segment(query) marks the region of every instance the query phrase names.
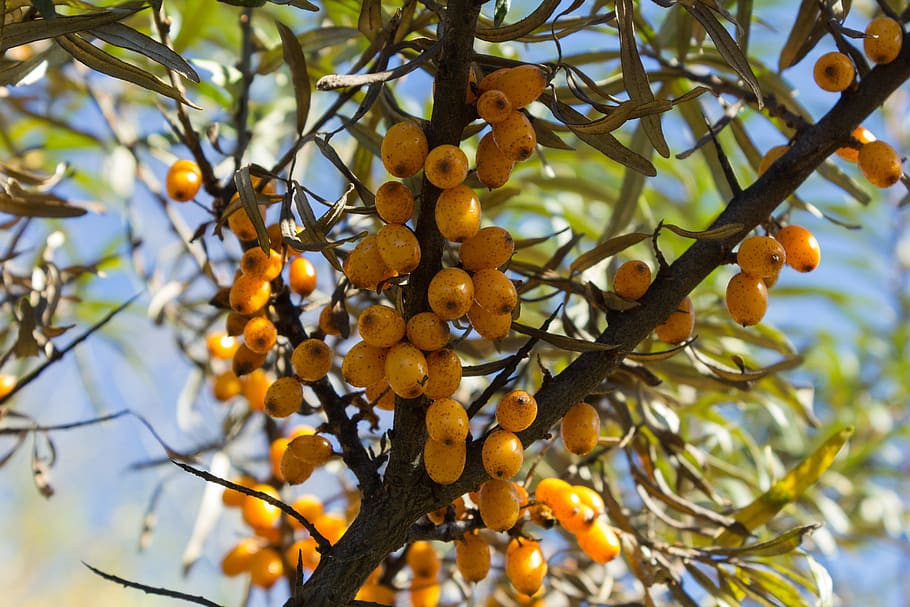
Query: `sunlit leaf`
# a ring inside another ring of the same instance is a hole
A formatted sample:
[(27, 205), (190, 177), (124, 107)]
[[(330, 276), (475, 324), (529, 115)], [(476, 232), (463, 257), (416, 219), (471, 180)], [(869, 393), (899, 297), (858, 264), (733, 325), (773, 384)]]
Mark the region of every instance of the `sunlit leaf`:
[(305, 127), (310, 108), (311, 88), (306, 59), (298, 40), (287, 26), (276, 20), (276, 25), (282, 41), (283, 56), (291, 72), (296, 104), (296, 132), (302, 132)]

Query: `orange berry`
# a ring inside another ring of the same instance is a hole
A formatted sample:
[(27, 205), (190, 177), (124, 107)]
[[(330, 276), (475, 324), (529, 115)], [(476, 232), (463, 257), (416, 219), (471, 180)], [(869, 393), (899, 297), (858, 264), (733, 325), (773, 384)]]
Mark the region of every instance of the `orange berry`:
[(242, 274), (236, 277), (230, 289), (229, 300), (231, 308), (238, 313), (249, 315), (255, 313), (266, 305), (272, 293), (270, 282), (249, 274)]
[(761, 278), (768, 278), (777, 275), (786, 262), (786, 252), (783, 246), (775, 239), (768, 236), (754, 235), (747, 238), (741, 242), (737, 252), (737, 262), (744, 273)]
[(424, 386), (424, 394), (429, 398), (434, 400), (450, 397), (459, 387), (462, 377), (462, 364), (459, 356), (452, 349), (437, 349), (426, 354), (427, 368), (427, 380)]
[(492, 126), (492, 134), (497, 147), (509, 158), (516, 162), (527, 160), (533, 154), (536, 144), (536, 134), (530, 121), (526, 115), (519, 111), (513, 111), (504, 119)]
[[(228, 488), (226, 487), (222, 494), (222, 501), (225, 506), (230, 507), (238, 507), (242, 506), (243, 501), (246, 495), (234, 489)], [(256, 484), (256, 480), (252, 476), (245, 475), (231, 480), (236, 484), (248, 488), (253, 486)]]
[(212, 388), (214, 398), (221, 402), (225, 402), (240, 394), (242, 390), (242, 383), (236, 374), (231, 370), (217, 374), (214, 378)]
[(333, 448), (331, 442), (323, 436), (318, 434), (310, 434), (297, 437), (289, 442), (286, 451), (302, 461), (315, 466), (319, 466), (324, 465), (333, 454)]
[(407, 342), (401, 342), (391, 347), (388, 351), (384, 364), (385, 377), (394, 393), (399, 396), (406, 399), (414, 399), (423, 394), (428, 372), (426, 358), (420, 349)]
[(874, 64), (888, 64), (895, 60), (901, 51), (903, 36), (903, 31), (900, 23), (893, 19), (886, 16), (881, 16), (872, 20), (867, 26), (865, 32), (866, 36), (863, 40), (864, 51), (866, 55)]
[(270, 248), (267, 254), (260, 247), (256, 246), (245, 251), (242, 256), (240, 262), (240, 267), (243, 274), (249, 275), (265, 281), (269, 281), (273, 280), (279, 276), (283, 268), (284, 262), (284, 258), (282, 254), (274, 249)]
[(651, 281), (651, 269), (644, 261), (638, 260), (632, 260), (624, 263), (619, 267), (614, 275), (613, 282), (613, 289), (615, 293), (621, 297), (632, 300), (637, 300), (641, 298), (649, 288)]
[(438, 580), (434, 577), (428, 577), (416, 576), (411, 579), (409, 595), (411, 607), (437, 607), (440, 598), (441, 590), (441, 586)]
[(539, 502), (545, 503), (552, 507), (559, 500), (561, 495), (571, 491), (572, 485), (561, 479), (554, 477), (545, 477), (539, 481), (535, 488), (535, 499)]
[(505, 566), (506, 574), (513, 586), (517, 591), (527, 595), (534, 595), (540, 588), (547, 571), (547, 564), (542, 552), (538, 541), (523, 539), (512, 539), (507, 551)]
[(376, 383), (383, 379), (385, 372), (385, 365), (388, 349), (372, 345), (364, 341), (360, 341), (350, 348), (344, 357), (341, 372), (346, 382), (355, 387), (365, 387)]
[(506, 94), (499, 90), (493, 89), (481, 94), (476, 103), (477, 110), (479, 117), (491, 124), (501, 121), (509, 115), (513, 109), (512, 105)]
[(511, 313), (501, 314), (497, 314), (487, 310), (474, 303), (468, 312), (468, 318), (473, 328), (483, 339), (498, 340), (507, 336), (511, 327), (512, 317)]
[(387, 381), (384, 379), (366, 387), (365, 396), (372, 406), (384, 410), (390, 411), (394, 410), (395, 404), (395, 395), (389, 386)]
[(375, 583), (365, 583), (358, 591), (355, 597), (356, 600), (382, 605), (393, 606), (395, 603), (396, 590), (388, 586)]
[(683, 342), (691, 336), (694, 325), (695, 318), (694, 309), (692, 305), (691, 299), (687, 296), (680, 304), (677, 310), (673, 311), (664, 322), (656, 327), (655, 331), (658, 338), (665, 343), (678, 344)]
[(813, 270), (820, 264), (820, 247), (814, 235), (804, 227), (797, 225), (790, 225), (783, 228), (777, 233), (776, 238), (782, 245), (786, 252), (786, 263), (795, 270), (805, 273)]
[(263, 548), (254, 555), (250, 562), (250, 578), (252, 585), (267, 589), (272, 587), (284, 574), (284, 568), (280, 554), (276, 551), (270, 548)]
[(457, 146), (449, 144), (442, 144), (432, 149), (427, 155), (424, 165), (425, 176), (433, 185), (443, 190), (455, 187), (464, 181), (468, 172), (468, 160), (464, 152)]
[(790, 149), (790, 145), (777, 145), (769, 149), (761, 159), (757, 172), (759, 176), (765, 173), (770, 167), (773, 164)]
[[(258, 239), (255, 226), (243, 207), (236, 210), (229, 215), (227, 219), (227, 224), (229, 228), (237, 237), (240, 241), (250, 241)], [(236, 193), (230, 201), (239, 200), (239, 196)], [(260, 207), (260, 215), (264, 217), (264, 213)]]
[(304, 381), (313, 382), (318, 381), (327, 375), (332, 366), (333, 359), (332, 350), (322, 340), (311, 338), (302, 342), (292, 351), (291, 364), (296, 375)]
[(406, 332), (408, 340), (421, 350), (430, 351), (437, 350), (444, 347), (449, 342), (450, 332), (448, 323), (433, 312), (421, 312), (411, 317), (406, 323)]
[(901, 159), (893, 147), (883, 141), (877, 140), (863, 145), (858, 152), (857, 163), (862, 173), (871, 184), (882, 188), (889, 187), (897, 183), (902, 175)]
[(253, 351), (261, 354), (269, 352), (275, 345), (277, 340), (277, 330), (274, 324), (265, 316), (259, 316), (251, 319), (246, 323), (243, 334), (245, 344)]
[[(271, 248), (281, 253), (286, 253), (290, 256), (299, 254), (301, 251), (284, 243), (283, 236), (280, 223), (274, 223), (267, 226), (266, 230)], [(295, 224), (293, 230), (294, 234), (297, 235), (301, 232), (301, 228)]]
[(462, 242), (476, 234), (479, 230), (481, 218), (481, 207), (479, 199), (473, 189), (462, 183), (442, 191), (438, 198), (435, 209), (435, 219), (437, 228), (446, 239), (453, 242)]
[[(311, 523), (313, 523), (324, 514), (324, 505), (322, 500), (317, 496), (310, 494), (299, 495), (291, 504), (293, 509)], [(303, 525), (293, 517), (289, 517), (289, 521), (292, 527), (296, 529), (302, 529)], [(296, 554), (293, 560), (296, 563)]]
[(242, 394), (246, 400), (250, 409), (256, 411), (263, 411), (265, 407), (265, 396), (268, 388), (272, 381), (270, 375), (260, 368), (252, 371), (242, 379)]
[(478, 270), (472, 277), (474, 289), (474, 300), (477, 305), (494, 314), (510, 314), (518, 303), (518, 297), (516, 289), (511, 280), (502, 272), (495, 268)]
[(441, 398), (433, 401), (427, 410), (425, 420), (428, 435), (432, 439), (450, 445), (465, 441), (469, 430), (469, 420), (464, 406), (457, 401), (449, 398)]
[(618, 537), (611, 527), (602, 519), (598, 517), (587, 530), (576, 535), (576, 539), (581, 549), (596, 563), (605, 564), (617, 556), (621, 551), (621, 545)]
[(519, 497), (511, 481), (493, 478), (486, 481), (481, 484), (478, 497), (478, 505), (481, 517), (486, 526), (495, 531), (505, 531), (512, 528), (518, 520), (520, 509)]
[(378, 215), (386, 222), (392, 224), (404, 224), (412, 217), (415, 204), (414, 196), (409, 187), (402, 182), (391, 180), (383, 183), (377, 190), (375, 194), (375, 204)]
[[(281, 514), (281, 510), (277, 507), (255, 496), (249, 495), (245, 495), (241, 506), (242, 518), (249, 526), (256, 528), (265, 528), (272, 527), (279, 521)], [(276, 499), (281, 499), (276, 489), (270, 485), (266, 484), (257, 484), (251, 488), (257, 491), (266, 494)]]
[(289, 264), (289, 285), (291, 290), (301, 296), (306, 297), (314, 292), (317, 285), (317, 275), (315, 267), (306, 257), (301, 256), (293, 259)]
[(768, 303), (767, 288), (761, 277), (753, 276), (744, 272), (740, 272), (731, 278), (727, 285), (725, 301), (728, 312), (735, 322), (744, 326), (754, 325), (761, 321), (766, 311)]
[(170, 167), (166, 176), (166, 187), (169, 197), (173, 200), (179, 202), (187, 202), (196, 196), (202, 184), (202, 174), (200, 169), (196, 162), (185, 159), (178, 160)]
[(488, 132), (479, 140), (475, 155), (476, 173), (478, 178), (488, 189), (495, 189), (503, 186), (510, 178), (515, 162), (512, 158), (503, 153), (496, 143), (492, 132)]
[(251, 567), (252, 558), (261, 548), (260, 541), (256, 538), (248, 537), (235, 544), (223, 557), (221, 563), (221, 570), (224, 575), (230, 577), (236, 576), (249, 571)]
[(235, 352), (232, 361), (232, 371), (239, 377), (251, 373), (262, 366), (266, 359), (267, 355), (263, 353), (258, 353), (251, 350), (245, 343), (241, 343)]
[(455, 558), (458, 571), (466, 582), (478, 582), (486, 578), (489, 572), (491, 563), (491, 547), (478, 534), (470, 532), (466, 532), (463, 537), (463, 541), (455, 542), (456, 554)]
[(372, 234), (363, 238), (355, 247), (344, 261), (343, 268), (346, 275), (353, 285), (358, 288), (374, 290), (378, 288), (379, 283), (396, 275), (395, 271), (389, 268), (379, 252), (377, 236)]
[(520, 432), (530, 426), (536, 418), (538, 409), (537, 401), (534, 396), (523, 390), (513, 390), (502, 396), (497, 404), (496, 413), (496, 421), (502, 428), (511, 432)]
[(489, 90), (499, 89), (499, 80), (512, 68), (500, 68), (485, 75), (479, 82), (477, 86), (479, 95)]
[(491, 477), (499, 479), (511, 479), (519, 472), (523, 463), (523, 452), (524, 448), (516, 434), (500, 428), (494, 430), (485, 438), (482, 449), (482, 462), (485, 470)]
[(813, 75), (818, 86), (824, 90), (831, 92), (840, 92), (846, 89), (853, 83), (855, 75), (855, 67), (848, 56), (835, 50), (819, 57), (814, 66)]
[(377, 248), (382, 259), (389, 268), (394, 272), (405, 274), (409, 273), (416, 269), (421, 259), (421, 252), (420, 245), (414, 233), (406, 226), (399, 224), (386, 224), (380, 228), (376, 236)]
[(598, 492), (591, 488), (583, 485), (576, 485), (572, 487), (581, 502), (581, 503), (589, 507), (594, 512), (595, 516), (601, 516), (605, 514), (605, 506), (603, 498)]
[(363, 341), (370, 345), (382, 348), (388, 348), (402, 340), (406, 331), (406, 324), (402, 316), (393, 307), (377, 304), (369, 307), (362, 312), (358, 320), (358, 329)]
[(466, 458), (466, 442), (447, 444), (430, 438), (425, 443), (423, 453), (423, 461), (424, 467), (429, 477), (433, 482), (443, 485), (448, 485), (457, 481), (463, 472)]
[[(225, 324), (226, 334), (231, 337), (241, 336), (246, 323), (249, 319), (248, 316), (231, 311), (226, 315)], [(239, 341), (235, 340), (234, 350), (238, 344), (239, 346)], [(232, 356), (228, 356), (229, 359)]]
[(415, 174), (423, 167), (428, 151), (427, 140), (423, 130), (418, 124), (408, 121), (402, 121), (389, 128), (382, 141), (381, 148), (381, 156), (383, 164), (388, 172), (399, 178), (409, 177)]
[(507, 96), (513, 109), (521, 109), (538, 98), (547, 86), (547, 75), (538, 65), (524, 64), (509, 69), (496, 80), (496, 87)]
[(556, 506), (551, 506), (556, 517), (561, 526), (571, 533), (575, 534), (583, 532), (587, 530), (598, 516), (593, 509), (582, 502), (576, 486), (572, 486), (570, 490), (563, 495), (566, 499), (557, 502)]
[(472, 272), (476, 272), (485, 269), (498, 268), (508, 262), (514, 252), (514, 241), (509, 231), (497, 226), (489, 226), (481, 229), (473, 236), (462, 243), (460, 249), (460, 258), (465, 269)]
[(311, 537), (307, 537), (293, 543), (288, 549), (286, 553), (286, 557), (289, 564), (295, 569), (299, 559), (303, 571), (313, 571), (319, 563), (320, 555), (315, 538)]
[(318, 321), (319, 329), (326, 335), (338, 336), (342, 334), (340, 321), (347, 322), (347, 315), (343, 308), (340, 308), (336, 311), (330, 303), (321, 309)]
[(278, 479), (293, 485), (304, 483), (311, 476), (315, 469), (316, 464), (302, 460), (289, 448), (290, 444), (288, 442), (279, 460), (278, 473), (275, 475)]
[(406, 554), (406, 562), (415, 576), (426, 577), (435, 577), (440, 572), (442, 564), (439, 555), (432, 543), (428, 541), (419, 540), (412, 543), (408, 548)]
[(210, 356), (214, 359), (227, 360), (231, 358), (239, 346), (239, 341), (234, 337), (220, 331), (209, 334), (206, 339), (207, 350)]
[[(862, 126), (859, 126), (854, 129), (851, 135), (861, 146), (875, 140), (875, 137), (870, 130)], [(833, 152), (842, 158), (851, 162), (856, 162), (859, 157), (859, 148), (845, 146), (836, 150)]]
[(446, 268), (439, 271), (431, 280), (428, 288), (427, 295), (430, 307), (438, 316), (446, 320), (452, 320), (463, 316), (473, 306), (474, 292), (473, 282), (470, 275), (458, 268)]
[(588, 403), (580, 402), (572, 405), (563, 418), (561, 424), (561, 437), (567, 450), (577, 455), (585, 455), (591, 452), (597, 444), (600, 433), (600, 418), (596, 409)]

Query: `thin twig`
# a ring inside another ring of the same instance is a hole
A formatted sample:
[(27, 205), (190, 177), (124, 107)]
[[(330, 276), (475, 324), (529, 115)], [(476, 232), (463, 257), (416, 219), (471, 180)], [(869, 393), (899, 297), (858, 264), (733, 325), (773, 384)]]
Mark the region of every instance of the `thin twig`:
[(82, 563), (91, 571), (104, 579), (118, 583), (124, 586), (141, 590), (148, 594), (170, 597), (193, 603), (210, 607), (223, 607), (223, 606), (201, 596), (184, 593), (172, 590), (166, 588), (154, 587), (141, 583), (128, 580), (112, 574), (106, 573), (84, 562)]

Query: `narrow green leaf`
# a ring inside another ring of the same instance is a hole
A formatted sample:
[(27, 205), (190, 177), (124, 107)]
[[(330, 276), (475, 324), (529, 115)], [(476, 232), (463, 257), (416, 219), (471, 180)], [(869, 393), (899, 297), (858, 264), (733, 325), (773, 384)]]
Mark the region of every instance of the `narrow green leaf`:
[(697, 240), (722, 240), (741, 232), (743, 228), (742, 224), (728, 224), (715, 228), (702, 231), (690, 231), (675, 225), (666, 223), (661, 226), (680, 236)]
[(361, 8), (358, 20), (358, 30), (369, 40), (375, 40), (383, 28), (381, 0), (364, 0), (361, 4)]
[(249, 165), (243, 167), (234, 174), (234, 183), (237, 189), (243, 211), (248, 215), (256, 231), (258, 244), (263, 251), (268, 255), (270, 248), (270, 241), (265, 224), (259, 209), (257, 193), (252, 183)]
[(49, 194), (32, 194), (27, 198), (0, 191), (0, 212), (20, 217), (68, 218), (81, 216), (87, 214), (87, 209), (66, 203), (64, 200)]
[(296, 129), (299, 134), (305, 127), (309, 113), (311, 101), (311, 88), (306, 59), (298, 39), (293, 33), (288, 26), (276, 20), (275, 23), (281, 38), (284, 59), (291, 71), (292, 80), (296, 105)]
[(778, 60), (778, 71), (781, 72), (799, 62), (815, 45), (826, 30), (821, 19), (820, 6), (817, 0), (802, 0), (794, 23), (790, 29), (790, 33), (780, 53)]
[(711, 555), (722, 555), (728, 557), (764, 557), (775, 556), (791, 552), (801, 546), (805, 538), (821, 527), (821, 523), (813, 523), (791, 529), (770, 540), (747, 545), (740, 547), (722, 547), (705, 549), (704, 552)]
[(574, 352), (608, 351), (615, 350), (617, 346), (611, 344), (607, 344), (591, 341), (575, 339), (567, 336), (555, 334), (530, 326), (513, 321), (512, 328), (516, 331), (547, 342), (563, 350)]
[(617, 236), (599, 244), (592, 249), (584, 253), (574, 260), (570, 265), (570, 271), (573, 273), (581, 272), (606, 259), (613, 256), (626, 249), (645, 240), (649, 239), (652, 235), (648, 233), (637, 232)]
[(490, 42), (505, 42), (517, 39), (530, 33), (545, 24), (562, 0), (543, 0), (536, 9), (526, 17), (515, 23), (507, 26), (487, 28), (478, 28), (476, 35), (478, 39)]
[(0, 52), (8, 49), (35, 41), (83, 31), (121, 20), (133, 14), (136, 10), (128, 10), (118, 9), (102, 12), (83, 15), (65, 16), (58, 16), (51, 19), (39, 19), (4, 25), (2, 41), (0, 41)]
[(194, 82), (199, 82), (199, 77), (195, 70), (178, 54), (171, 49), (150, 37), (121, 23), (112, 23), (92, 28), (90, 32), (110, 44), (139, 53)]

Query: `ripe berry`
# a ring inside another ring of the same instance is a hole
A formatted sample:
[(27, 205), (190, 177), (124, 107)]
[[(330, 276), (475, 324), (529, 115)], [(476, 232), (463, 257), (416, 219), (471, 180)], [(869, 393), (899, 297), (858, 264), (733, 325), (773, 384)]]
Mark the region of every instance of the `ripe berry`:
[(798, 225), (788, 225), (777, 233), (776, 238), (785, 249), (787, 265), (800, 272), (809, 272), (815, 269), (820, 263), (820, 248), (815, 236), (807, 229)]
[(270, 281), (279, 276), (283, 268), (284, 263), (284, 259), (283, 255), (274, 249), (270, 248), (268, 254), (263, 251), (260, 247), (256, 246), (245, 251), (240, 260), (240, 267), (243, 274), (249, 275), (265, 281)]
[(502, 272), (497, 269), (484, 269), (476, 272), (472, 278), (474, 289), (474, 299), (477, 305), (494, 314), (510, 314), (518, 303), (518, 297), (516, 289), (511, 280)]
[(497, 147), (509, 158), (517, 162), (527, 160), (533, 154), (536, 144), (536, 134), (527, 116), (519, 111), (513, 111), (503, 120), (493, 125), (492, 134)]
[(485, 470), (491, 477), (501, 479), (511, 479), (519, 472), (523, 463), (523, 446), (516, 434), (500, 428), (494, 430), (485, 438), (482, 449), (482, 462)]
[(523, 390), (513, 390), (501, 397), (496, 407), (496, 421), (503, 429), (512, 432), (520, 432), (530, 426), (536, 418), (538, 409), (537, 402), (534, 396)]
[(508, 230), (497, 226), (490, 226), (481, 229), (472, 237), (462, 242), (459, 253), (462, 263), (465, 269), (472, 272), (476, 272), (480, 270), (500, 267), (509, 261), (514, 251), (514, 241)]
[(480, 140), (477, 147), (475, 157), (476, 173), (479, 180), (489, 189), (495, 189), (501, 187), (509, 180), (515, 161), (510, 157), (504, 154), (497, 145), (492, 132), (487, 132)]
[(250, 562), (250, 580), (253, 585), (267, 589), (272, 587), (284, 574), (284, 569), (281, 557), (279, 553), (273, 549), (269, 548), (263, 548), (256, 553), (252, 558)]
[[(249, 495), (245, 495), (241, 508), (242, 518), (249, 526), (263, 528), (273, 527), (278, 521), (281, 515), (281, 510), (277, 507), (255, 496)], [(280, 498), (276, 489), (270, 485), (266, 484), (256, 484), (252, 489), (270, 496), (276, 499)]]
[(396, 593), (394, 589), (382, 584), (374, 583), (365, 583), (358, 591), (355, 597), (356, 600), (381, 605), (393, 606), (395, 603), (395, 597)]
[(430, 479), (439, 484), (444, 485), (452, 484), (460, 478), (464, 468), (466, 456), (466, 442), (460, 442), (449, 445), (429, 438), (424, 445), (423, 456), (424, 467)]
[(424, 387), (424, 392), (427, 397), (434, 400), (450, 397), (459, 387), (462, 377), (462, 364), (458, 355), (452, 349), (438, 349), (430, 352), (426, 356), (428, 377)]
[(322, 341), (314, 338), (310, 338), (300, 343), (292, 352), (291, 363), (296, 375), (305, 381), (314, 382), (319, 380), (326, 376), (332, 365), (332, 350)]
[(320, 555), (315, 538), (311, 537), (307, 537), (293, 543), (288, 549), (286, 555), (287, 560), (295, 569), (299, 560), (304, 571), (313, 571), (319, 563)]
[(335, 310), (330, 303), (321, 309), (318, 321), (319, 328), (325, 335), (338, 336), (342, 334), (340, 321), (344, 322), (347, 326), (347, 313), (341, 308)]
[(406, 342), (401, 342), (390, 348), (385, 360), (385, 376), (391, 388), (396, 395), (406, 399), (418, 398), (423, 393), (425, 384), (427, 380), (428, 370), (425, 356), (416, 346)]
[(231, 308), (238, 313), (248, 315), (253, 314), (265, 306), (271, 296), (271, 286), (269, 282), (251, 275), (243, 274), (236, 277), (230, 289), (229, 300)]
[(185, 159), (178, 160), (170, 167), (166, 176), (166, 187), (169, 197), (173, 200), (179, 202), (185, 202), (190, 200), (196, 195), (200, 188), (202, 183), (202, 174), (198, 165), (193, 161)]
[(414, 122), (404, 121), (396, 124), (389, 128), (382, 141), (381, 148), (381, 156), (383, 164), (388, 172), (399, 178), (409, 177), (417, 173), (423, 166), (428, 150), (427, 140), (422, 128)]
[(731, 278), (726, 289), (725, 303), (731, 317), (735, 322), (744, 326), (754, 325), (761, 321), (767, 309), (768, 301), (767, 288), (762, 278), (741, 272)]
[(651, 278), (651, 269), (644, 261), (638, 260), (632, 260), (624, 263), (619, 267), (614, 275), (613, 282), (613, 290), (621, 297), (632, 300), (637, 300), (642, 297), (650, 286)]
[(872, 20), (867, 26), (865, 32), (866, 36), (863, 40), (864, 51), (866, 55), (873, 63), (880, 64), (891, 63), (899, 54), (902, 46), (903, 36), (903, 31), (900, 23), (886, 16), (881, 16)]
[(821, 56), (814, 65), (813, 76), (818, 86), (824, 90), (831, 92), (840, 92), (852, 85), (855, 75), (855, 67), (847, 55), (833, 50)]
[[(228, 507), (241, 507), (246, 494), (240, 492), (234, 489), (226, 487), (222, 494), (222, 503)], [(257, 482), (253, 477), (246, 475), (231, 480), (236, 484), (249, 488), (257, 484)]]
[(395, 272), (384, 261), (379, 251), (377, 235), (370, 234), (362, 239), (351, 252), (345, 260), (343, 266), (345, 274), (355, 287), (366, 289), (375, 290), (381, 282), (394, 276)]
[(857, 163), (862, 173), (870, 183), (878, 187), (889, 187), (897, 183), (902, 175), (901, 160), (894, 148), (885, 142), (878, 140), (863, 145), (858, 152)]
[(206, 339), (207, 350), (211, 358), (221, 360), (227, 360), (231, 358), (241, 343), (234, 337), (229, 335), (225, 332), (215, 332), (208, 335)]
[(334, 512), (328, 512), (317, 518), (314, 522), (316, 528), (332, 545), (336, 544), (344, 534), (347, 528), (347, 521), (344, 516)]
[(433, 545), (430, 541), (419, 540), (412, 543), (408, 548), (406, 554), (406, 563), (415, 576), (424, 577), (435, 577), (440, 572), (442, 564), (438, 553)]
[(224, 575), (230, 577), (236, 576), (249, 571), (250, 569), (252, 558), (261, 548), (260, 542), (257, 538), (249, 537), (243, 539), (232, 547), (223, 557), (221, 563), (221, 570)]
[(310, 462), (305, 461), (298, 457), (296, 453), (290, 449), (288, 444), (285, 449), (280, 458), (278, 468), (278, 473), (274, 475), (279, 479), (293, 485), (304, 483), (311, 476), (315, 469), (316, 465)]
[(360, 341), (350, 348), (343, 359), (341, 372), (346, 382), (352, 386), (359, 387), (366, 387), (382, 380), (385, 374), (385, 367), (388, 349), (370, 344), (365, 341)]
[(432, 439), (450, 445), (465, 441), (469, 430), (469, 422), (466, 410), (462, 404), (455, 400), (448, 398), (441, 398), (433, 401), (427, 410), (425, 420), (428, 435)]
[(477, 111), (480, 118), (491, 124), (495, 124), (508, 116), (513, 109), (512, 105), (506, 94), (499, 90), (493, 89), (481, 94), (476, 103)]
[[(852, 136), (861, 146), (872, 141), (876, 140), (875, 135), (870, 131), (862, 126), (857, 126), (851, 133)], [(845, 146), (836, 150), (835, 153), (839, 156), (851, 162), (857, 162), (858, 158), (859, 148)]]
[(245, 344), (241, 343), (235, 352), (232, 361), (232, 371), (239, 377), (246, 375), (261, 367), (264, 363), (266, 359), (266, 354), (254, 352)]
[(455, 556), (456, 566), (463, 579), (467, 582), (479, 582), (486, 578), (489, 572), (491, 563), (491, 547), (480, 536), (473, 532), (466, 532), (463, 537), (463, 541), (455, 542)]
[(535, 497), (536, 501), (545, 503), (552, 507), (560, 499), (560, 495), (571, 491), (572, 486), (567, 482), (561, 479), (554, 477), (545, 477), (539, 481), (535, 489)]
[(303, 386), (297, 378), (292, 376), (277, 378), (268, 388), (265, 397), (265, 412), (273, 417), (282, 418), (287, 417), (298, 411), (303, 402)]
[(244, 330), (244, 343), (253, 351), (261, 354), (269, 352), (275, 345), (277, 340), (277, 330), (274, 324), (265, 316), (258, 316), (249, 320), (246, 324)]
[(496, 80), (496, 87), (506, 95), (514, 109), (520, 109), (537, 99), (547, 86), (547, 74), (537, 65), (527, 64), (510, 68)]
[(598, 518), (587, 530), (576, 535), (576, 539), (581, 549), (596, 563), (604, 564), (610, 561), (620, 553), (621, 547), (619, 539), (614, 531), (602, 518)]
[(233, 398), (241, 393), (242, 387), (241, 381), (238, 377), (231, 369), (215, 376), (213, 380), (213, 395), (215, 399), (221, 402), (225, 402)]
[(743, 271), (747, 274), (761, 278), (769, 278), (778, 274), (786, 262), (786, 252), (783, 246), (775, 239), (769, 236), (756, 235), (745, 238), (741, 243), (737, 252), (737, 262)]
[(405, 274), (409, 273), (416, 269), (420, 261), (421, 255), (420, 245), (414, 233), (406, 226), (399, 224), (386, 224), (380, 228), (376, 236), (377, 248), (382, 259), (389, 268), (394, 272)]
[(409, 599), (410, 598), (410, 607), (438, 607), (441, 591), (441, 585), (435, 577), (414, 576), (410, 581)]
[[(225, 319), (225, 327), (227, 335), (232, 337), (241, 336), (246, 323), (250, 317), (233, 311), (229, 311)], [(239, 345), (239, 340), (235, 340), (235, 345)]]
[[(237, 237), (240, 241), (250, 241), (258, 239), (254, 224), (246, 212), (244, 208), (239, 208), (228, 216), (227, 221), (228, 227)], [(239, 196), (235, 194), (231, 201), (239, 200)], [(260, 209), (260, 215), (264, 217), (264, 212)]]
[(474, 296), (474, 287), (471, 277), (463, 270), (456, 268), (446, 268), (441, 270), (432, 278), (427, 291), (428, 302), (432, 310), (440, 317), (446, 320), (452, 320), (463, 316), (472, 307)]
[(367, 386), (365, 392), (365, 396), (369, 403), (373, 406), (380, 409), (390, 411), (394, 410), (395, 402), (395, 395), (386, 380), (382, 379), (374, 384)]
[[(312, 523), (324, 514), (324, 505), (322, 500), (317, 496), (310, 494), (304, 494), (297, 497), (291, 504), (292, 508), (299, 514)], [(290, 525), (295, 529), (302, 529), (303, 525), (293, 517), (289, 517)], [(294, 560), (296, 563), (296, 555)]]
[(315, 291), (317, 283), (317, 276), (315, 266), (305, 257), (301, 256), (293, 259), (289, 264), (289, 285), (291, 290), (301, 296), (306, 297)]
[(384, 182), (377, 190), (375, 194), (375, 204), (378, 215), (387, 223), (396, 224), (404, 224), (410, 219), (413, 213), (415, 203), (413, 194), (408, 186), (401, 182), (392, 180)]
[(449, 342), (450, 332), (448, 323), (433, 312), (422, 312), (413, 316), (407, 321), (406, 328), (407, 339), (420, 350), (429, 351), (437, 350), (444, 347)]
[(438, 230), (448, 240), (454, 242), (462, 242), (476, 234), (479, 230), (481, 218), (481, 207), (479, 199), (473, 189), (462, 183), (442, 191), (438, 198), (435, 209), (435, 219)]
[(572, 406), (563, 417), (561, 425), (561, 437), (567, 450), (577, 455), (585, 455), (591, 452), (597, 444), (600, 433), (600, 419), (597, 410), (589, 404), (584, 402), (579, 402)]
[(759, 176), (765, 173), (769, 168), (775, 162), (789, 150), (790, 146), (788, 145), (777, 145), (769, 149), (761, 159), (757, 172)]
[(505, 531), (512, 528), (518, 520), (520, 509), (519, 498), (511, 481), (492, 478), (481, 484), (478, 496), (478, 506), (483, 523), (493, 531)]
[(504, 314), (496, 314), (485, 309), (474, 303), (468, 311), (468, 318), (474, 330), (482, 337), (489, 340), (498, 340), (507, 336), (511, 327), (512, 317), (510, 313)]
[(442, 144), (433, 149), (427, 154), (424, 166), (425, 176), (432, 184), (441, 189), (447, 189), (452, 188), (462, 183), (468, 174), (468, 160), (465, 154), (459, 147), (449, 144)]
[(677, 310), (673, 311), (669, 316), (666, 321), (656, 327), (655, 331), (658, 338), (665, 343), (676, 344), (682, 343), (691, 336), (694, 325), (695, 318), (694, 309), (692, 305), (691, 299), (687, 296), (680, 304)]
[(605, 506), (603, 498), (600, 493), (587, 486), (581, 485), (576, 485), (572, 488), (579, 498), (581, 503), (591, 508), (596, 516), (601, 516), (605, 514)]
[(362, 312), (358, 320), (358, 330), (364, 342), (376, 347), (387, 348), (399, 342), (404, 337), (406, 330), (406, 324), (402, 316), (393, 307), (377, 304), (369, 307)]
[(330, 441), (323, 436), (318, 434), (310, 434), (297, 437), (290, 441), (287, 447), (286, 452), (291, 454), (298, 459), (309, 464), (316, 466), (324, 465), (333, 454), (333, 449)]
[(512, 68), (500, 68), (485, 75), (479, 82), (477, 86), (479, 95), (489, 90), (499, 90), (499, 80)]
[(539, 590), (547, 571), (547, 564), (540, 547), (539, 541), (524, 539), (512, 539), (507, 551), (505, 564), (506, 574), (513, 586), (517, 591), (526, 595), (532, 595)]

